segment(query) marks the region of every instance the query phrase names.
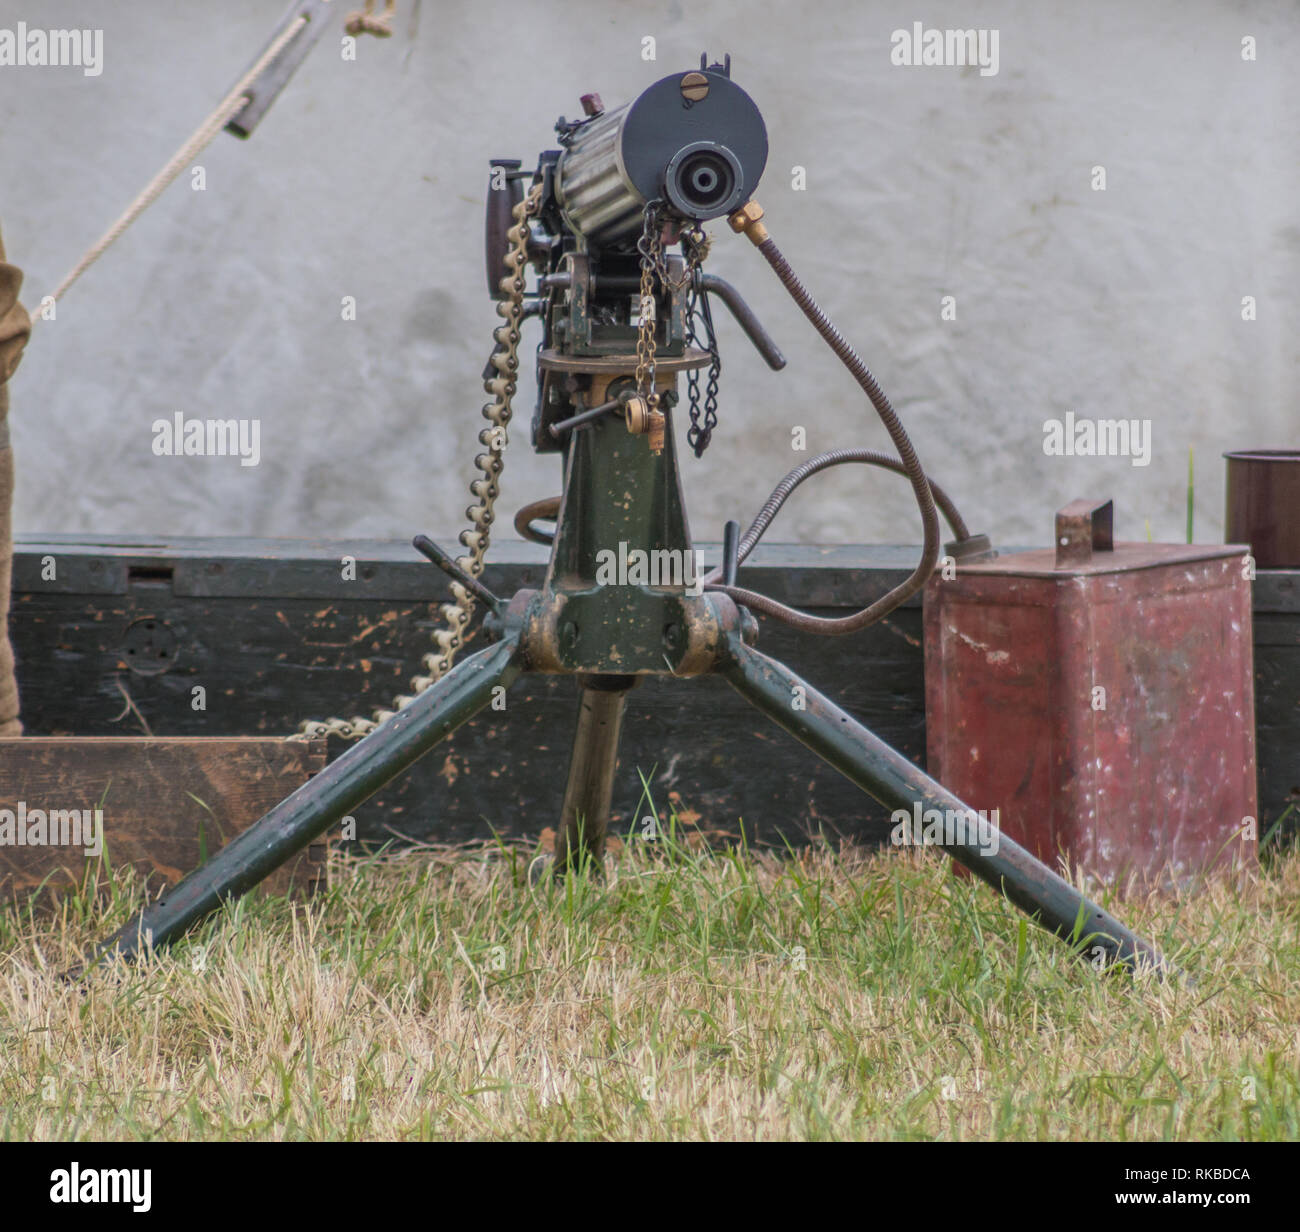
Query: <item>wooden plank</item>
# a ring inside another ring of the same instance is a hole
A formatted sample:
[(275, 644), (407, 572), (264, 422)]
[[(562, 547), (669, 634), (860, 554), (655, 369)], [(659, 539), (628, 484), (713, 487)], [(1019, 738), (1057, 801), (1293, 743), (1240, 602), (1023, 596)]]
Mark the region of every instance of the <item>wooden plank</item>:
[[(75, 738), (26, 736), (0, 741), (0, 895), (17, 898), (41, 886), (56, 890), (77, 887), (88, 877), (102, 882), (108, 871), (130, 864), (147, 877), (151, 895), (176, 882), (201, 863), (204, 846), (210, 855), (325, 766), (325, 743), (242, 737), (133, 738), (84, 736)], [(311, 892), (323, 874), (325, 847), (317, 842), (263, 883), (267, 893)]]

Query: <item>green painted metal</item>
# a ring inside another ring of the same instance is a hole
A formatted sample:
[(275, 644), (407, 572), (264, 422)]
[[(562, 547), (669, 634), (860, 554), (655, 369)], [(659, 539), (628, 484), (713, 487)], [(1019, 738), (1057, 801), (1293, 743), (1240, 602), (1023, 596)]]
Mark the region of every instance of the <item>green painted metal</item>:
[(580, 703), (560, 821), (556, 831), (555, 866), (560, 874), (567, 870), (580, 847), (591, 855), (594, 870), (599, 873), (603, 856), (627, 694), (639, 682), (636, 676), (582, 676), (581, 680)]
[(289, 857), (350, 812), (492, 701), (498, 687), (507, 688), (517, 678), (521, 667), (518, 639), (516, 634), (463, 660), (443, 679), (372, 732), (219, 851), (209, 862), (133, 917), (99, 949), (95, 961), (113, 954), (131, 958), (141, 947), (162, 946), (179, 937), (194, 922), (256, 885)]
[[(704, 595), (688, 596), (688, 574), (695, 562), (684, 508), (669, 408), (664, 451), (656, 456), (647, 436), (630, 434), (622, 417), (609, 416), (573, 431), (568, 448), (563, 494), (550, 565), (540, 602), (557, 604), (559, 661), (565, 671), (619, 674), (665, 674), (677, 669), (686, 653), (690, 622), (708, 606)], [(636, 566), (658, 575), (656, 584), (627, 581)]]
[[(723, 673), (737, 691), (784, 729), (882, 804), (915, 817), (915, 811), (935, 809), (947, 817), (969, 816), (974, 811), (785, 666), (746, 645), (735, 635), (727, 639)], [(1155, 949), (1010, 839), (994, 830), (991, 842), (956, 841), (934, 843), (1043, 926), (1102, 967), (1116, 962), (1133, 969), (1160, 970), (1164, 963)]]

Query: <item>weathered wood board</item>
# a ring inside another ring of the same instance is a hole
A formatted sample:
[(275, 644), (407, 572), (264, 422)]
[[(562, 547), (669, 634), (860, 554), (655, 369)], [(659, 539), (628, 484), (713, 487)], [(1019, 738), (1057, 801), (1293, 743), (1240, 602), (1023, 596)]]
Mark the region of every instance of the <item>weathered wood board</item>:
[[(448, 598), (445, 577), (402, 541), (146, 540), (46, 536), (17, 545), (12, 622), (25, 722), (30, 733), (101, 735), (141, 731), (139, 719), (125, 709), (124, 688), (152, 731), (169, 735), (284, 735), (308, 717), (365, 713), (408, 687), (437, 623), (436, 604)], [(671, 805), (707, 829), (739, 833), (758, 843), (802, 842), (817, 832), (877, 843), (888, 834), (888, 813), (755, 712), (719, 678), (688, 681), (650, 679), (630, 693), (613, 808), (613, 829), (628, 830), (648, 809), (641, 774), (661, 815)], [(510, 691), (506, 711), (485, 711), (356, 814), (361, 840), (461, 841), (494, 833), (532, 839), (558, 819), (577, 703), (573, 680), (526, 676)], [(802, 636), (763, 619), (759, 648), (782, 659), (915, 762), (925, 764), (924, 668), (919, 599), (849, 639)], [(1300, 776), (1300, 572), (1262, 571), (1255, 585), (1256, 664), (1262, 821), (1279, 816)], [(865, 605), (904, 578), (916, 561), (916, 547), (760, 546), (744, 569), (744, 583), (800, 607), (835, 616)], [(510, 541), (494, 544), (484, 581), (500, 595), (541, 583), (546, 549)], [(703, 545), (709, 565), (718, 558), (717, 546)]]
[[(0, 741), (0, 897), (19, 897), (41, 887), (57, 890), (102, 882), (110, 870), (132, 865), (147, 876), (151, 895), (174, 884), (237, 834), (326, 765), (324, 741), (294, 742), (263, 738), (25, 737)], [(315, 843), (276, 872), (264, 885), (267, 893), (310, 893), (323, 873), (324, 843)]]

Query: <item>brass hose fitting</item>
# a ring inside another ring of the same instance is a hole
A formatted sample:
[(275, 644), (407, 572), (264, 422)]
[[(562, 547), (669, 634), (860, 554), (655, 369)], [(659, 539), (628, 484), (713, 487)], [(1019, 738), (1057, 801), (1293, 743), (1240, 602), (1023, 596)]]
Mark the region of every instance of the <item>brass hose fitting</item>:
[(729, 224), (736, 234), (745, 234), (756, 247), (769, 239), (768, 231), (761, 221), (764, 215), (763, 207), (757, 201), (750, 201), (731, 214), (728, 219)]

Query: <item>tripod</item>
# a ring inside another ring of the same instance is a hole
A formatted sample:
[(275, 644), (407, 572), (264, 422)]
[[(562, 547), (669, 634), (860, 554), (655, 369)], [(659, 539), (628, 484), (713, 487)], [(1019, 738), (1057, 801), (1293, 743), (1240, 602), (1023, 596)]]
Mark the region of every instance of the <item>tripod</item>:
[[(627, 692), (645, 675), (692, 677), (716, 672), (764, 714), (887, 808), (917, 815), (973, 819), (975, 812), (791, 670), (757, 649), (757, 610), (821, 632), (852, 632), (898, 604), (900, 588), (856, 616), (830, 622), (798, 613), (738, 587), (739, 565), (772, 515), (766, 510), (742, 543), (736, 522), (727, 525), (722, 566), (706, 579), (697, 569), (680, 484), (674, 415), (678, 378), (716, 362), (710, 328), (709, 350), (689, 345), (691, 297), (717, 292), (773, 367), (785, 362), (734, 289), (679, 258), (663, 258), (659, 242), (694, 218), (728, 215), (733, 229), (749, 236), (870, 397), (898, 444), (902, 462), (882, 461), (912, 478), (926, 526), (926, 546), (911, 587), (923, 585), (937, 557), (935, 494), (875, 379), (811, 301), (770, 239), (744, 185), (757, 179), (730, 151), (745, 144), (685, 143), (667, 166), (676, 209), (667, 228), (656, 203), (633, 200), (620, 216), (603, 188), (598, 223), (583, 216), (578, 189), (564, 190), (565, 159), (582, 153), (585, 132), (605, 140), (614, 113), (593, 110), (590, 125), (567, 126), (567, 152), (544, 155), (527, 211), (519, 193), (502, 198), (516, 220), (512, 243), (522, 247), (530, 213), (539, 219), (528, 250), (543, 269), (536, 305), (546, 330), (538, 360), (539, 398), (533, 424), (533, 447), (563, 457), (563, 490), (558, 504), (543, 502), (555, 519), (554, 533), (537, 532), (524, 510), (515, 525), (552, 546), (543, 585), (502, 600), (422, 535), (415, 544), (487, 608), (482, 631), (493, 643), (466, 658), (108, 939), (98, 957), (167, 944), (221, 903), (243, 893), (444, 740), (527, 672), (573, 675), (580, 685), (580, 704), (556, 848), (555, 871), (563, 875), (585, 854), (601, 865)], [(946, 828), (932, 842), (1097, 965), (1161, 968), (1156, 950), (1003, 834), (994, 843), (961, 826)], [(664, 78), (631, 107), (698, 105), (708, 96), (739, 108), (726, 69), (716, 64), (706, 71)], [(489, 262), (493, 261), (494, 207), (489, 199)], [(522, 280), (513, 272), (501, 281), (522, 296)], [(639, 317), (627, 305), (635, 289), (641, 289)]]

